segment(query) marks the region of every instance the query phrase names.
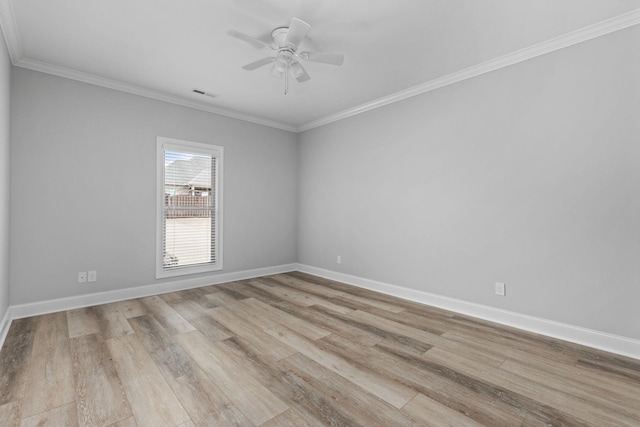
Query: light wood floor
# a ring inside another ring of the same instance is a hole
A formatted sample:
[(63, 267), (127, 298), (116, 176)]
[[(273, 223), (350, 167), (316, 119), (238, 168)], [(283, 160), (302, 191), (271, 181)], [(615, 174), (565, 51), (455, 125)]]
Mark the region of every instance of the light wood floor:
[(640, 361), (630, 359), (501, 326), (300, 273), (290, 273), (17, 320), (13, 322), (0, 355), (0, 426), (214, 426), (218, 425), (275, 426), (333, 425), (338, 426), (400, 426), (405, 425), (454, 426), (640, 426)]

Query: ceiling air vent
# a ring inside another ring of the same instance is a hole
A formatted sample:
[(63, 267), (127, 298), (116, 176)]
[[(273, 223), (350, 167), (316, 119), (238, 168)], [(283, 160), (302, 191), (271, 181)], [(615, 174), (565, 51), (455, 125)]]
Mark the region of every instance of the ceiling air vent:
[(208, 96), (212, 98), (215, 98), (216, 96), (215, 94), (198, 89), (193, 89), (193, 92), (200, 95)]

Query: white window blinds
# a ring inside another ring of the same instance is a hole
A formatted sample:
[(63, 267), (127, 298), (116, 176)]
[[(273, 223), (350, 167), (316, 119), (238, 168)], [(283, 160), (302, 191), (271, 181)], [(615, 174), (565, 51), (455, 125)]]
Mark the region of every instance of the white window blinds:
[(160, 204), (159, 245), (160, 249), (157, 272), (160, 277), (216, 270), (221, 268), (220, 251), (220, 207), (221, 199), (220, 186), (222, 151), (220, 147), (159, 138), (160, 181), (159, 186), (162, 192)]

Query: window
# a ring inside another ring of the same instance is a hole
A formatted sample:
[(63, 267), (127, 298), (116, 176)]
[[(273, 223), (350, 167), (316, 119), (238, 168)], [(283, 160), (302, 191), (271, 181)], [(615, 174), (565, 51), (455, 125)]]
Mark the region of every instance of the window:
[(160, 278), (218, 270), (222, 269), (222, 171), (223, 147), (158, 137), (157, 194), (157, 224), (156, 277)]

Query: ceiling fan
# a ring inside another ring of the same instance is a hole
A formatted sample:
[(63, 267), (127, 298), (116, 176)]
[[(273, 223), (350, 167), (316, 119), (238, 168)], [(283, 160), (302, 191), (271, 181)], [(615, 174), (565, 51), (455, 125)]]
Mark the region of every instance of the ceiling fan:
[(340, 54), (305, 51), (299, 52), (297, 50), (311, 28), (309, 24), (294, 17), (288, 27), (277, 27), (271, 33), (273, 44), (266, 43), (260, 40), (235, 30), (229, 30), (228, 35), (242, 40), (259, 49), (268, 49), (274, 54), (243, 66), (245, 70), (251, 71), (267, 65), (273, 63), (272, 73), (278, 77), (285, 76), (285, 95), (288, 91), (288, 83), (289, 75), (301, 83), (311, 79), (299, 60), (335, 65), (342, 65), (345, 57)]

